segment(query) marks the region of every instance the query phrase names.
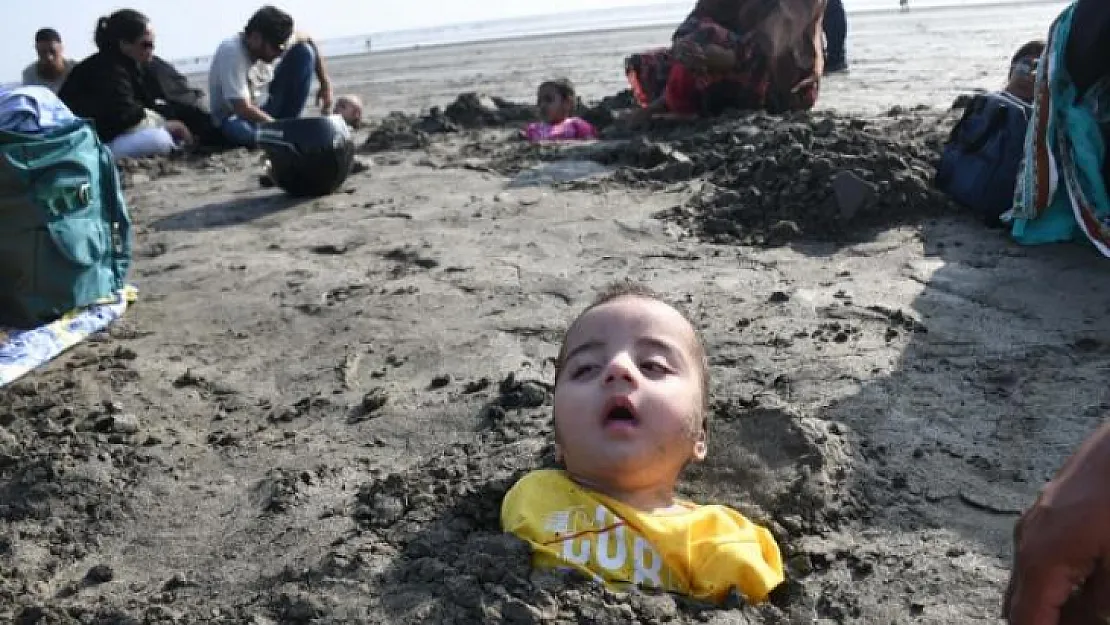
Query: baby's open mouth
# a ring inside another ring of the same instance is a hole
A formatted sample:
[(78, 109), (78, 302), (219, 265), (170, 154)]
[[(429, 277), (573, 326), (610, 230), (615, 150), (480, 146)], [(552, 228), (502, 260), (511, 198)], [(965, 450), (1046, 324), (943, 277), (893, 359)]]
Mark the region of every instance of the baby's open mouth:
[(638, 419), (632, 409), (627, 406), (615, 406), (606, 413), (605, 420), (605, 425), (616, 424), (621, 424), (634, 425), (638, 423)]

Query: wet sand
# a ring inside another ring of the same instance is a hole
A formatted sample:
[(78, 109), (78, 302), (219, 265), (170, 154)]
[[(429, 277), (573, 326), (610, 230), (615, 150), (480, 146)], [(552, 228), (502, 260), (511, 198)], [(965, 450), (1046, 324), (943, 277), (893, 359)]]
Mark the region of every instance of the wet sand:
[[(415, 150), (382, 144), (362, 155), (374, 165), (327, 198), (301, 202), (257, 185), (259, 155), (235, 152), (200, 160), (128, 166), (128, 195), (138, 230), (134, 276), (141, 300), (112, 330), (0, 393), (0, 621), (35, 623), (778, 622), (996, 623), (1013, 521), (1062, 459), (1105, 415), (1110, 338), (1103, 321), (1110, 306), (1106, 262), (1085, 245), (1020, 248), (937, 197), (928, 187), (929, 169), (953, 116), (944, 110), (962, 88), (997, 86), (1013, 48), (1045, 33), (1058, 5), (866, 15), (852, 22), (852, 73), (824, 82), (819, 113), (796, 117), (734, 116), (686, 128), (656, 128), (645, 140), (611, 133), (599, 147), (571, 149), (521, 147), (504, 127), (429, 134)], [(707, 610), (670, 597), (615, 594), (529, 572), (527, 552), (496, 529), (499, 498), (520, 473), (551, 463), (551, 369), (563, 328), (601, 286), (624, 277), (643, 281), (687, 304), (709, 345), (713, 394), (711, 458), (685, 476), (685, 495), (738, 507), (773, 528), (786, 553), (792, 584), (778, 605)], [(631, 51), (666, 42), (666, 30), (641, 30), (486, 44), (337, 59), (330, 63), (340, 90), (364, 93), (374, 114), (447, 105), (466, 90), (526, 101), (541, 78), (568, 74), (590, 101), (624, 88), (619, 59)], [(829, 219), (832, 176), (850, 171), (878, 192), (858, 213)], [(604, 174), (570, 183), (542, 184), (542, 179), (588, 163)]]

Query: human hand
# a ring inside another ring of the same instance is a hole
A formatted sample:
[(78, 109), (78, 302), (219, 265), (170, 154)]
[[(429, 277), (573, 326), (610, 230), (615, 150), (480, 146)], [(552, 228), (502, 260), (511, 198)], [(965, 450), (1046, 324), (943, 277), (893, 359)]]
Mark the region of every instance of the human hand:
[(1053, 625), (1106, 624), (1110, 615), (1110, 424), (1089, 438), (1067, 462), (1053, 480), (1047, 484), (1034, 504), (1022, 517), (1015, 528), (1015, 562), (1004, 600), (1003, 615), (1012, 625)]
[(182, 122), (177, 120), (170, 120), (165, 123), (165, 128), (179, 145), (191, 145), (194, 141), (191, 133), (187, 126)]
[(326, 81), (321, 84), (316, 97), (316, 104), (320, 107), (322, 114), (327, 115), (332, 112), (333, 96), (332, 88), (330, 82)]

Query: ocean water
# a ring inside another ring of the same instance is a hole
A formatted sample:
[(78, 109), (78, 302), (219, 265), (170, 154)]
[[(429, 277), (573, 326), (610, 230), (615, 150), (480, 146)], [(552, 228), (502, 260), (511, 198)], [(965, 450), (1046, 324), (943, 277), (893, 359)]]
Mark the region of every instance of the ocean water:
[[(693, 2), (684, 0), (654, 5), (591, 10), (553, 15), (459, 24), (438, 27), (375, 33), (321, 41), (320, 45), (325, 56), (340, 56), (432, 46), (551, 34), (678, 24), (688, 14)], [(844, 0), (849, 15), (854, 13), (899, 10), (898, 0)], [(999, 4), (1001, 0), (909, 0), (911, 9)], [(210, 61), (209, 56), (174, 59), (175, 65), (185, 74), (206, 72)], [(1024, 0), (1028, 2), (1038, 2), (1047, 0)]]

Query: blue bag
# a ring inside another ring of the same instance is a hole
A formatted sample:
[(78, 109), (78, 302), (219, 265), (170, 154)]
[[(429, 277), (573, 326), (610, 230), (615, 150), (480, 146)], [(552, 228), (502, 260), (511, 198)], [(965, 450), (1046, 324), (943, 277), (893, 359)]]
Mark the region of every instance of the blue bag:
[(53, 320), (75, 308), (91, 305), (123, 288), (131, 263), (131, 221), (124, 199), (117, 170), (109, 150), (101, 143), (93, 127), (83, 119), (35, 134), (0, 131), (0, 324), (25, 329)]
[(1032, 106), (1005, 92), (975, 94), (971, 97), (962, 117), (952, 129), (937, 170), (935, 185), (953, 199), (990, 224), (998, 224), (1000, 216), (1011, 208), (1019, 169), (1024, 153), (1024, 140), (1032, 114)]

